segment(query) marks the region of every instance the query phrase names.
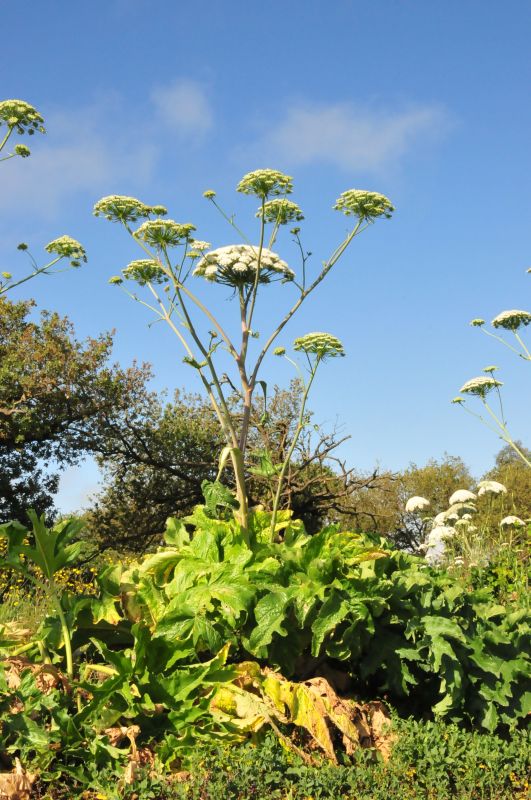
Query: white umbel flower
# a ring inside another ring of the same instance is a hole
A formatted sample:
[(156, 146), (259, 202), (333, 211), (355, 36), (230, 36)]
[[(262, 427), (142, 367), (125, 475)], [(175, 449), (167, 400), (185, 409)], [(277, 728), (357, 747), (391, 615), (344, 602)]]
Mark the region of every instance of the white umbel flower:
[(526, 523), (520, 518), (514, 515), (509, 515), (500, 521), (500, 527), (507, 527), (511, 526), (518, 527), (523, 527)]
[(434, 527), (427, 538), (424, 547), (426, 553), (425, 557), (427, 562), (433, 565), (441, 563), (444, 558), (446, 547), (446, 541), (455, 535), (455, 529), (449, 526), (441, 526)]
[(495, 388), (503, 385), (502, 382), (498, 381), (491, 376), (484, 375), (473, 378), (468, 381), (461, 387), (460, 392), (466, 394), (470, 394), (478, 396), (484, 399), (489, 392)]
[(531, 322), (531, 313), (527, 311), (514, 309), (501, 312), (493, 319), (491, 324), (496, 328), (502, 328), (509, 330), (516, 331), (521, 326), (528, 326)]
[(266, 248), (262, 248), (259, 265), (258, 262), (259, 248), (247, 245), (230, 245), (218, 248), (206, 254), (198, 263), (193, 272), (195, 276), (203, 277), (208, 280), (234, 287), (241, 286), (254, 283), (257, 269), (260, 269), (259, 283), (268, 283), (275, 279), (287, 281), (294, 279), (294, 273), (279, 256)]
[(493, 494), (498, 495), (507, 493), (507, 488), (502, 484), (496, 481), (487, 480), (478, 482), (478, 496), (482, 496), (486, 494)]
[(409, 498), (405, 506), (405, 511), (408, 513), (413, 513), (417, 511), (422, 511), (430, 506), (430, 501), (423, 497), (419, 496), (414, 496)]
[(459, 489), (453, 493), (449, 499), (450, 506), (460, 503), (466, 503), (470, 501), (474, 501), (477, 499), (476, 495), (472, 492), (468, 490), (464, 489)]

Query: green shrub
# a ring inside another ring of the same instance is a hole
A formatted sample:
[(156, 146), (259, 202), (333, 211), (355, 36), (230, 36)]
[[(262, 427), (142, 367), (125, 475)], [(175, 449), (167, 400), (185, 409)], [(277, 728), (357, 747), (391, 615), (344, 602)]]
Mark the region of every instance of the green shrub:
[(332, 668), (341, 671), (351, 690), (369, 698), (385, 695), (419, 714), (429, 712), (456, 721), (467, 721), (493, 731), (527, 716), (530, 696), (525, 694), (530, 633), (526, 607), (499, 605), (488, 587), (472, 590), (443, 570), (430, 568), (422, 559), (386, 547), (383, 541), (329, 527), (311, 538), (287, 514), (283, 516), (284, 540), (272, 543), (265, 536), (270, 516), (259, 511), (252, 519), (253, 548), (246, 547), (235, 523), (210, 519), (202, 508), (185, 521), (197, 526), (192, 537), (184, 522), (169, 521), (166, 537), (169, 546), (138, 563), (122, 574), (120, 590), (126, 617), (149, 627), (151, 635), (169, 648), (178, 644), (182, 658), (210, 657), (226, 642), (231, 642), (234, 659), (254, 658), (297, 680)]

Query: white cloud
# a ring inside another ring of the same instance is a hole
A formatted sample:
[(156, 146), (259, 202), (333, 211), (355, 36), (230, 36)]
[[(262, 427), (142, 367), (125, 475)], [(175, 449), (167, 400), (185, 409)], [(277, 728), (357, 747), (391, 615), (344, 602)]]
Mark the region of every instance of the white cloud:
[(196, 81), (181, 78), (174, 81), (170, 85), (156, 87), (151, 94), (151, 99), (161, 119), (176, 132), (184, 137), (201, 136), (210, 130), (213, 124), (213, 113), (207, 96), (202, 86)]
[(0, 184), (0, 210), (5, 211), (4, 220), (12, 210), (18, 217), (21, 209), (51, 220), (64, 205), (77, 195), (87, 193), (90, 203), (100, 194), (108, 194), (114, 191), (117, 184), (129, 180), (133, 174), (136, 183), (151, 176), (156, 157), (156, 148), (150, 144), (131, 144), (127, 134), (115, 133), (112, 119), (108, 118), (108, 102), (86, 108), (46, 115), (47, 136), (43, 138), (37, 134), (28, 141), (33, 155), (28, 159), (14, 158), (1, 165), (2, 177)]
[(300, 105), (289, 109), (284, 118), (270, 128), (264, 137), (252, 147), (253, 154), (275, 158), (294, 164), (321, 162), (331, 163), (348, 171), (360, 170), (375, 171), (394, 165), (413, 147), (426, 140), (431, 140), (446, 130), (450, 123), (449, 116), (442, 108), (434, 106), (416, 107), (402, 111), (386, 112), (356, 106), (348, 102), (329, 105)]

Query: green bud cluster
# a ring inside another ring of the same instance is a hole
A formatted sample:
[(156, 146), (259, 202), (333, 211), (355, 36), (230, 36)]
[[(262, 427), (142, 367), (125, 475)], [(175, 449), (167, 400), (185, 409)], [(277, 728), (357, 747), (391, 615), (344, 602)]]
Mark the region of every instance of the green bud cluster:
[(282, 195), (291, 194), (293, 187), (293, 178), (279, 171), (270, 169), (259, 169), (246, 174), (237, 185), (237, 191), (244, 194), (253, 195), (263, 198)]
[(57, 255), (62, 258), (70, 258), (72, 267), (79, 267), (81, 263), (87, 261), (86, 251), (78, 241), (67, 235), (64, 235), (54, 240), (46, 245), (45, 249), (48, 253)]
[(292, 221), (299, 221), (305, 219), (302, 211), (297, 204), (284, 198), (279, 198), (265, 202), (263, 210), (261, 206), (256, 213), (256, 217), (261, 218), (263, 216), (266, 223), (286, 224)]
[(340, 340), (336, 337), (328, 333), (320, 332), (312, 332), (294, 340), (294, 349), (296, 350), (315, 355), (321, 360), (329, 357), (344, 356), (345, 354), (343, 346)]
[(168, 212), (164, 206), (149, 206), (135, 198), (127, 196), (112, 195), (102, 198), (94, 205), (93, 212), (95, 216), (103, 216), (112, 222), (129, 223), (136, 222), (138, 219), (147, 218), (152, 215), (163, 216)]
[(23, 158), (28, 157), (32, 154), (31, 153), (30, 149), (26, 146), (22, 144), (17, 144), (14, 149), (15, 154)]
[(190, 239), (191, 232), (196, 230), (195, 226), (190, 223), (181, 224), (169, 219), (157, 219), (144, 222), (134, 233), (135, 238), (143, 240), (149, 245), (157, 248), (166, 247), (174, 247)]
[(44, 119), (36, 110), (33, 106), (21, 100), (5, 100), (0, 103), (0, 128), (4, 123), (9, 127), (15, 129), (18, 134), (28, 133), (29, 135), (33, 135), (37, 131), (45, 134), (45, 128), (43, 127)]
[(386, 218), (391, 218), (392, 214), (395, 209), (390, 200), (382, 194), (364, 190), (353, 189), (343, 192), (337, 200), (333, 208), (342, 212), (347, 216), (352, 215), (356, 216), (361, 220), (372, 221), (376, 218), (382, 216)]
[(123, 276), (127, 279), (136, 281), (139, 285), (143, 286), (147, 283), (163, 283), (167, 281), (167, 277), (161, 265), (158, 261), (151, 259), (139, 259), (131, 262), (122, 271)]

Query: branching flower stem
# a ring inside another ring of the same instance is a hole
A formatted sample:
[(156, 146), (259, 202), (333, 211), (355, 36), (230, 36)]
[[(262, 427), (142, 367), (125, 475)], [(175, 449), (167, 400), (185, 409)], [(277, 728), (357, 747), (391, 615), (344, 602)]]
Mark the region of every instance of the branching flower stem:
[[(248, 544), (248, 503), (245, 482), (243, 454), (239, 446), (238, 437), (212, 357), (212, 351), (204, 347), (191, 318), (183, 298), (183, 293), (204, 313), (220, 334), (227, 345), (232, 356), (238, 361), (239, 357), (229, 337), (216, 319), (198, 298), (179, 281), (173, 270), (168, 254), (164, 252), (165, 264), (142, 242), (137, 239), (126, 223), (125, 227), (150, 258), (156, 259), (173, 284), (177, 298), (186, 321), (186, 327), (206, 362), (216, 391), (217, 397), (212, 390), (212, 385), (204, 374), (201, 366), (196, 367), (228, 444), (235, 477), (237, 499), (239, 506), (237, 514)], [(161, 315), (179, 339), (190, 359), (195, 361), (193, 352), (188, 343), (171, 318), (171, 314), (151, 283), (147, 282), (148, 287), (158, 302)]]
[(62, 259), (62, 256), (59, 256), (50, 262), (42, 267), (35, 267), (33, 272), (18, 280), (8, 284), (4, 284), (0, 285), (0, 296), (6, 293), (16, 287), (21, 285), (40, 274), (49, 274), (48, 271), (50, 269)]
[(502, 438), (519, 456), (530, 468), (531, 466), (531, 462), (518, 447), (512, 439), (503, 420), (501, 421), (483, 398), (483, 404), (489, 414), (495, 422), (497, 426), (502, 432)]
[(522, 348), (523, 352), (506, 341), (503, 337), (493, 333), (485, 328), (482, 328), (482, 332), (486, 335), (496, 340), (525, 360), (531, 360), (531, 353), (517, 332), (515, 330), (514, 333), (515, 337)]
[[(143, 303), (155, 312), (157, 319), (166, 321), (184, 348), (187, 362), (197, 370), (221, 426), (226, 443), (220, 458), (220, 471), (230, 454), (234, 471), (239, 509), (236, 516), (248, 541), (248, 510), (244, 463), (249, 431), (253, 398), (263, 360), (277, 338), (308, 296), (316, 289), (343, 254), (354, 238), (378, 217), (389, 218), (394, 208), (388, 198), (374, 192), (353, 189), (342, 193), (333, 208), (358, 219), (356, 224), (321, 267), (320, 272), (310, 285), (306, 286), (306, 261), (310, 254), (303, 251), (297, 228), (293, 230), (302, 258), (302, 285), (295, 281), (293, 272), (270, 248), (276, 240), (280, 226), (290, 219), (303, 219), (300, 209), (284, 197), (292, 190), (292, 178), (274, 170), (258, 170), (243, 177), (236, 190), (260, 197), (260, 232), (258, 245), (252, 244), (236, 223), (233, 215), (228, 215), (214, 199), (215, 193), (209, 190), (205, 195), (246, 244), (219, 248), (202, 257), (193, 273), (233, 287), (239, 302), (241, 341), (239, 351), (216, 317), (185, 284), (192, 268), (186, 269), (186, 257), (192, 262), (211, 245), (192, 239), (193, 225), (158, 219), (168, 212), (161, 206), (148, 206), (135, 198), (113, 195), (102, 199), (94, 206), (94, 213), (120, 223), (148, 256), (148, 260), (133, 261), (123, 272), (124, 276), (147, 286), (155, 299), (155, 306)], [(253, 328), (259, 285), (274, 278), (292, 282), (299, 292), (297, 298), (258, 353), (254, 365), (248, 365), (250, 338), (258, 335)], [(303, 401), (298, 428), (279, 482), (273, 515), (276, 521), (282, 482), (303, 426), (306, 400), (321, 354), (315, 363), (310, 363), (310, 378)], [(237, 368), (241, 390), (225, 375), (219, 376), (214, 358), (219, 345), (229, 353)], [(240, 419), (230, 411), (223, 384), (230, 386), (242, 400), (243, 408)], [(210, 339), (204, 341), (195, 324), (192, 305), (211, 324)], [(183, 245), (182, 258), (174, 266), (167, 248)], [(130, 224), (155, 214), (157, 220), (145, 221), (135, 233)], [(155, 285), (166, 282), (166, 300), (159, 293)], [(268, 197), (279, 198), (278, 214), (272, 216), (273, 202)], [(267, 223), (272, 223), (268, 248), (265, 247)], [(224, 259), (223, 268), (229, 265), (227, 273), (213, 259)], [(111, 283), (122, 283), (122, 278), (112, 278)], [(246, 251), (252, 251), (252, 257), (245, 255)]]
[(292, 441), (279, 473), (278, 482), (273, 504), (270, 533), (271, 541), (274, 541), (276, 530), (276, 524), (280, 502), (281, 494), (285, 476), (290, 464), (292, 456), (301, 434), (305, 426), (305, 414), (307, 401), (311, 387), (313, 382), (321, 359), (317, 357), (310, 372), (310, 378), (304, 388), (297, 425)]

